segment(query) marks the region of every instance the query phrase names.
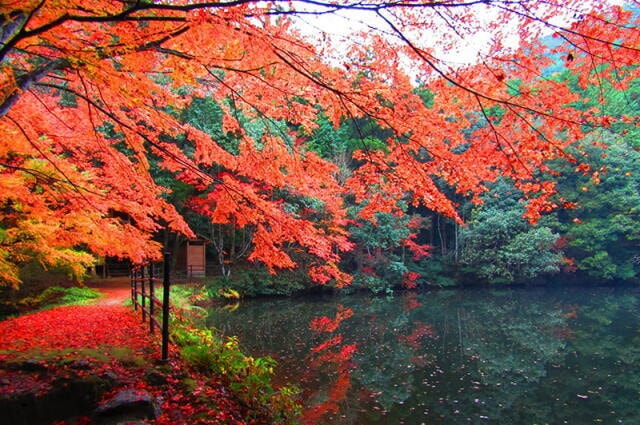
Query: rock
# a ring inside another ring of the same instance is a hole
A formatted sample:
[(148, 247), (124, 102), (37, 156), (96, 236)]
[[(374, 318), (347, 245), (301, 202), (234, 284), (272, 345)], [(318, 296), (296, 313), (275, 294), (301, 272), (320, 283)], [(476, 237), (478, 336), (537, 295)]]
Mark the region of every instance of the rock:
[(103, 372), (100, 376), (100, 377), (108, 382), (113, 386), (116, 386), (120, 381), (120, 377), (114, 372), (110, 370), (108, 370)]
[(74, 377), (64, 376), (51, 381), (32, 381), (28, 388), (6, 394), (0, 395), (0, 424), (23, 425), (42, 425), (54, 423), (69, 418), (89, 415), (94, 409), (101, 394), (109, 388), (109, 384), (96, 376)]
[(71, 368), (78, 370), (90, 370), (92, 366), (92, 365), (90, 361), (86, 359), (80, 359), (73, 361), (70, 365)]
[(134, 423), (138, 420), (145, 419), (156, 419), (160, 414), (160, 409), (159, 405), (152, 395), (145, 391), (135, 390), (124, 390), (119, 392), (112, 398), (100, 404), (94, 413), (99, 423), (103, 424), (122, 423)]
[(146, 381), (151, 385), (155, 386), (159, 386), (167, 384), (168, 380), (166, 375), (160, 372), (156, 371), (151, 371), (147, 373), (146, 377)]
[(47, 366), (45, 363), (37, 361), (38, 360), (26, 360), (18, 365), (19, 370), (34, 372), (43, 372), (47, 370)]

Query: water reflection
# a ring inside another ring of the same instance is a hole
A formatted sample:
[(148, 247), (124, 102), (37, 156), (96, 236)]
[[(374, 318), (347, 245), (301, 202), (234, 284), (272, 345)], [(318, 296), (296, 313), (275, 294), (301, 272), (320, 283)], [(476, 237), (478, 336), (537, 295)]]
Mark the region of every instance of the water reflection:
[(388, 298), (361, 295), (325, 298), (264, 300), (245, 302), (235, 311), (214, 310), (210, 312), (209, 323), (229, 334), (239, 335), (246, 351), (255, 355), (271, 355), (279, 361), (278, 380), (300, 383), (304, 391), (306, 424), (440, 424), (463, 423), (477, 424), (590, 423), (640, 423), (640, 372), (637, 367), (640, 361), (638, 291), (633, 288), (620, 289), (598, 288), (594, 289), (544, 289), (489, 291), (439, 291), (425, 294), (407, 293)]

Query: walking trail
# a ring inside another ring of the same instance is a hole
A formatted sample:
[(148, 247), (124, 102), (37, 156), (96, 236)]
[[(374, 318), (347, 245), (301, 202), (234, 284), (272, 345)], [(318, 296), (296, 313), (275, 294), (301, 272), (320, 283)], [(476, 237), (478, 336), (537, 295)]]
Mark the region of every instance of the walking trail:
[[(150, 336), (147, 327), (141, 323), (140, 314), (124, 304), (130, 294), (128, 279), (101, 283), (96, 289), (103, 293), (103, 297), (88, 305), (63, 306), (0, 321), (0, 400), (26, 393), (45, 394), (66, 378), (73, 379), (84, 376), (108, 376), (115, 386), (102, 396), (103, 400), (122, 390), (145, 391), (157, 400), (162, 412), (158, 418), (144, 422), (156, 424), (244, 424), (242, 410), (227, 392), (218, 378), (199, 376), (187, 370), (172, 346), (169, 363), (159, 366), (160, 348), (159, 336)], [(69, 422), (61, 420), (55, 424), (92, 424), (89, 416)], [(185, 375), (197, 389), (185, 386)], [(199, 396), (204, 387), (208, 393), (205, 401)]]

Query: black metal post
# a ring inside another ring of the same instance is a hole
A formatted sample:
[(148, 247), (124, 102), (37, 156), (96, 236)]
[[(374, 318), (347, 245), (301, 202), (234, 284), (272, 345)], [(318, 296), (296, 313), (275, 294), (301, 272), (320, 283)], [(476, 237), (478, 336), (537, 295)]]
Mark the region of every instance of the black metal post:
[(163, 296), (162, 305), (163, 309), (162, 316), (162, 361), (164, 362), (168, 361), (169, 326), (170, 302), (170, 269), (171, 253), (165, 251), (164, 258), (164, 267), (163, 290)]
[(150, 333), (154, 334), (155, 322), (155, 318), (154, 313), (155, 315), (154, 282), (153, 263), (149, 263), (149, 313), (150, 317), (149, 324), (150, 328)]
[(131, 281), (131, 300), (134, 307), (134, 310), (137, 310), (137, 306), (135, 296), (137, 288), (136, 282), (137, 276), (137, 269), (136, 267), (132, 267), (130, 275)]
[(141, 301), (142, 319), (143, 324), (146, 320), (146, 312), (145, 297), (146, 295), (145, 290), (144, 269), (144, 265), (142, 265), (141, 268), (140, 280), (141, 288)]

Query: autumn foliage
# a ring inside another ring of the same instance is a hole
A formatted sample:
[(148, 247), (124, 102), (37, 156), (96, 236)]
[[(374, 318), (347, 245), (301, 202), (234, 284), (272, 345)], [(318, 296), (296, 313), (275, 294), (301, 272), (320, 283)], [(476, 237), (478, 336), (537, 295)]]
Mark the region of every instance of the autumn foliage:
[[(348, 50), (312, 40), (295, 25), (295, 9), (304, 10), (306, 2), (190, 2), (32, 0), (0, 4), (0, 276), (2, 283), (18, 284), (17, 266), (32, 258), (47, 266), (66, 264), (82, 269), (95, 255), (125, 257), (137, 261), (158, 257), (161, 246), (152, 238), (161, 228), (193, 237), (193, 232), (168, 198), (170, 190), (153, 179), (152, 168), (159, 168), (198, 190), (187, 206), (215, 223), (252, 230), (251, 260), (264, 263), (272, 270), (297, 266), (287, 248), (298, 247), (318, 259), (308, 266), (315, 281), (345, 284), (350, 279), (336, 267), (341, 253), (351, 248), (346, 229), (345, 195), (362, 205), (361, 218), (375, 220), (375, 212), (401, 213), (400, 200), (458, 219), (456, 203), (442, 193), (445, 186), (458, 194), (478, 200), (487, 183), (502, 175), (511, 176), (530, 199), (527, 215), (533, 220), (554, 206), (554, 184), (538, 180), (549, 159), (566, 156), (565, 148), (582, 137), (584, 126), (605, 126), (611, 123), (597, 110), (575, 110), (570, 104), (578, 98), (563, 84), (543, 76), (542, 69), (551, 64), (551, 52), (537, 41), (544, 30), (555, 33), (561, 42), (554, 53), (566, 56), (566, 66), (580, 75), (582, 85), (607, 78), (622, 88), (637, 74), (638, 34), (632, 14), (600, 2), (560, 1), (516, 3), (502, 2), (416, 2), (410, 7), (375, 1), (342, 5), (370, 15), (381, 30), (354, 36)], [(294, 131), (312, 132), (320, 110), (336, 125), (346, 119), (365, 117), (389, 133), (385, 150), (360, 149), (353, 155), (360, 165), (346, 182), (338, 180), (338, 168), (309, 149)], [(222, 130), (237, 143), (235, 150), (181, 120), (178, 113), (198, 97), (211, 96), (222, 108)], [(496, 41), (476, 59), (454, 65), (440, 53), (454, 50), (465, 38), (483, 29), (502, 41), (511, 27), (518, 29), (519, 47), (515, 49)], [(420, 34), (440, 34), (437, 50)], [(434, 95), (429, 103), (415, 91), (418, 85)], [(314, 208), (291, 208), (305, 199), (314, 199)], [(489, 24), (474, 14), (482, 8), (493, 17)], [(550, 16), (567, 16), (565, 25), (550, 24)], [(249, 130), (258, 121), (262, 131)], [(322, 10), (333, 11), (330, 2)]]

